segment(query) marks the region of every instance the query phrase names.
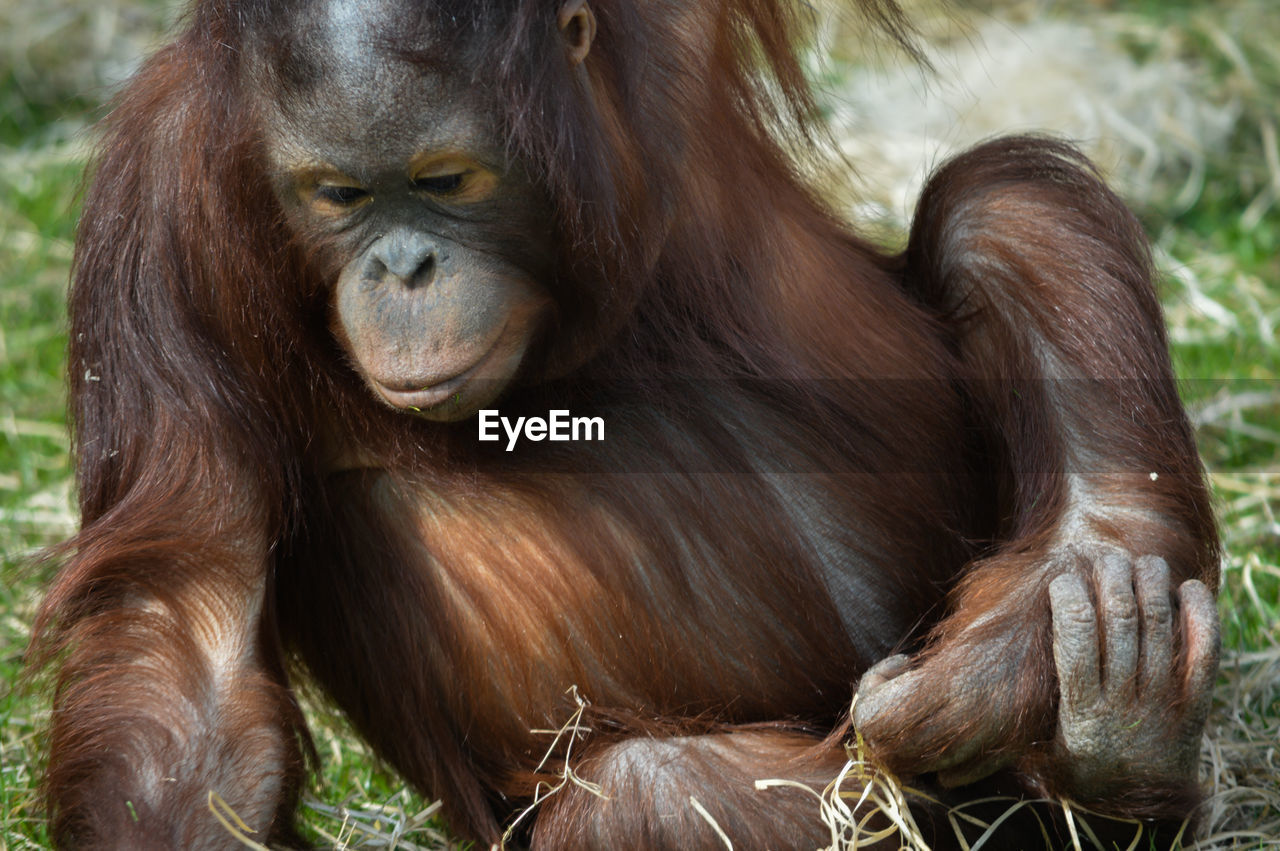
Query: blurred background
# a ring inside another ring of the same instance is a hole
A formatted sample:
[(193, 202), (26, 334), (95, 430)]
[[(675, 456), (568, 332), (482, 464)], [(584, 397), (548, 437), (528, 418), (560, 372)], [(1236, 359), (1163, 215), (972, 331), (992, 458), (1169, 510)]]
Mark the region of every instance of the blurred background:
[[(1280, 143), (1280, 9), (1274, 0), (915, 0), (906, 3), (932, 70), (912, 61), (848, 10), (830, 15), (835, 0), (822, 0), (811, 68), (832, 127), (831, 157), (821, 176), (833, 202), (889, 244), (898, 244), (925, 174), (949, 154), (999, 132), (1038, 130), (1063, 134), (1086, 149), (1140, 214), (1156, 246), (1176, 363), (1215, 490), (1228, 552), (1221, 595), (1225, 649), (1215, 708), (1204, 748), (1203, 775), (1212, 791), (1198, 848), (1280, 848), (1280, 381)], [(32, 614), (48, 568), (32, 562), (40, 550), (75, 530), (64, 406), (65, 299), (81, 177), (92, 142), (91, 126), (119, 85), (180, 17), (180, 6), (161, 0), (0, 0), (0, 850), (47, 847), (36, 791), (46, 703), (18, 681)], [(305, 804), (306, 827), (317, 844), (338, 847), (442, 848), (451, 842), (433, 819), (434, 808), (387, 775), (320, 701), (311, 701), (310, 713), (324, 765)]]

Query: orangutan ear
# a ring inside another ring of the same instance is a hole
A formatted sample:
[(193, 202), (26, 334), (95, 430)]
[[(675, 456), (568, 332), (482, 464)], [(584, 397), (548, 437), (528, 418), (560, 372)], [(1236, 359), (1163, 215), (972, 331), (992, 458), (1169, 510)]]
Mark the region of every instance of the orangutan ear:
[(596, 32), (596, 20), (587, 0), (568, 0), (561, 6), (558, 16), (558, 25), (564, 38), (570, 63), (575, 66), (583, 62), (588, 54)]

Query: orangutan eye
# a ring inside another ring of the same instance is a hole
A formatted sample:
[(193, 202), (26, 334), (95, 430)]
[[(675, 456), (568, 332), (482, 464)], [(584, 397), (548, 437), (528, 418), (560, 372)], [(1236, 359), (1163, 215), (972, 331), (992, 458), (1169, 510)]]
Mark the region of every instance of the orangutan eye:
[(409, 177), (411, 185), (415, 191), (428, 198), (440, 200), (450, 206), (465, 205), (490, 199), (500, 183), (497, 174), (467, 155), (454, 153), (434, 154), (426, 153), (410, 163)]
[(413, 184), (416, 189), (430, 194), (444, 196), (451, 195), (457, 192), (463, 187), (466, 177), (466, 173), (449, 174), (421, 177), (414, 180)]
[(316, 187), (314, 195), (316, 199), (333, 205), (345, 207), (354, 205), (370, 197), (370, 193), (361, 187), (346, 185), (327, 185), (323, 184)]

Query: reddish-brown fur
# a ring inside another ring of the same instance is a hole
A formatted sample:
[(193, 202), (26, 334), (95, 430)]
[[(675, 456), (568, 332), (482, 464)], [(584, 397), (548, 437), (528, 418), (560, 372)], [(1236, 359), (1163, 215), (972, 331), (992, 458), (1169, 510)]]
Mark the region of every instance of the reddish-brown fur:
[[(326, 286), (265, 188), (259, 133), (235, 50), (266, 4), (213, 0), (197, 4), (189, 29), (145, 67), (109, 118), (77, 245), (70, 370), (83, 528), (40, 613), (38, 647), (59, 665), (47, 790), (54, 835), (64, 846), (193, 847), (223, 843), (206, 803), (213, 790), (262, 836), (287, 839), (304, 764), (287, 672), (296, 657), (388, 762), (426, 793), (442, 797), (456, 830), (488, 843), (527, 801), (550, 737), (573, 713), (572, 685), (591, 703), (580, 775), (614, 785), (608, 804), (573, 787), (539, 812), (532, 840), (541, 847), (716, 847), (698, 816), (656, 819), (693, 793), (743, 847), (787, 847), (815, 834), (816, 811), (802, 794), (754, 791), (750, 781), (783, 773), (820, 786), (844, 759), (824, 737), (841, 724), (860, 673), (896, 648), (925, 649), (943, 679), (992, 675), (992, 706), (1014, 718), (1005, 740), (1025, 789), (1055, 795), (1064, 781), (1040, 744), (1053, 739), (1056, 693), (1045, 588), (1072, 560), (1074, 534), (1167, 558), (1176, 577), (1216, 578), (1217, 544), (1194, 445), (1175, 393), (1145, 243), (1136, 222), (1071, 148), (1037, 138), (996, 141), (945, 166), (927, 188), (906, 252), (891, 257), (855, 236), (820, 203), (792, 163), (812, 135), (815, 111), (794, 52), (798, 23), (789, 5), (768, 0), (674, 3), (592, 0), (599, 27), (588, 61), (590, 99), (555, 56), (554, 9), (541, 2), (457, 3), (456, 18), (486, 36), (451, 59), (487, 70), (516, 158), (537, 165), (557, 210), (556, 316), (540, 371), (503, 400), (504, 412), (607, 411), (607, 441), (566, 448), (542, 444), (511, 456), (475, 441), (473, 425), (421, 422), (375, 404), (328, 333)], [(1132, 785), (1127, 811), (1177, 817), (1191, 792), (1152, 780)], [(951, 649), (962, 632), (1003, 648), (1001, 675), (972, 668)], [(831, 550), (858, 569), (854, 595), (836, 599), (820, 571)], [(913, 758), (890, 735), (872, 742), (891, 767), (910, 772)], [(937, 707), (904, 709), (901, 741), (916, 740)], [(966, 739), (965, 724), (949, 724), (929, 741), (941, 753)], [(893, 27), (899, 20), (887, 3), (867, 6)], [(866, 603), (851, 627), (840, 614)]]

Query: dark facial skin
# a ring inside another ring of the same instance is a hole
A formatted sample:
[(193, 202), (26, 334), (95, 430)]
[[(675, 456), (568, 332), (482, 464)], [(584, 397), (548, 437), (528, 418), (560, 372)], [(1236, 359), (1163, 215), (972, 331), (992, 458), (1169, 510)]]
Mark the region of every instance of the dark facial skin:
[[(460, 420), (493, 402), (517, 373), (552, 305), (542, 284), (549, 274), (549, 207), (520, 168), (508, 162), (488, 111), (465, 81), (426, 69), (386, 49), (388, 35), (394, 36), (396, 2), (362, 3), (355, 0), (332, 0), (293, 46), (292, 65), (308, 69), (306, 79), (279, 85), (266, 109), (269, 126), (266, 136), (275, 190), (295, 231), (335, 270), (333, 330), (371, 390), (386, 404), (437, 421)], [(268, 58), (263, 73), (275, 78)]]

